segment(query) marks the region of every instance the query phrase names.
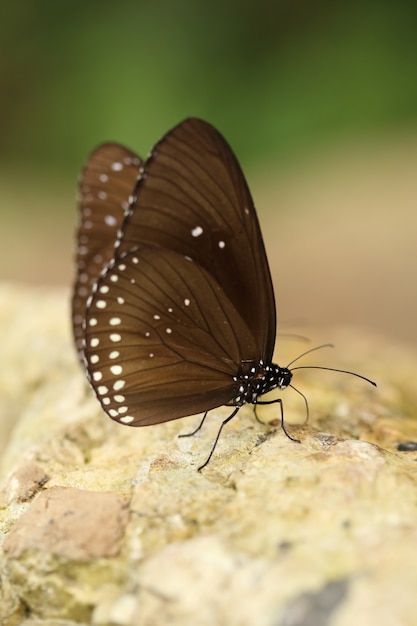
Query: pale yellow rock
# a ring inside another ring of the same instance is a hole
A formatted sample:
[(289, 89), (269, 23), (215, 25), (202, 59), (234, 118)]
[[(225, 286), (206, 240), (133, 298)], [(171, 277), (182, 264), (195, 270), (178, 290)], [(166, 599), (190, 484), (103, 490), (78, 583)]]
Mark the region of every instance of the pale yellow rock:
[[(248, 406), (226, 427), (210, 464), (201, 474), (195, 470), (206, 458), (222, 418), (228, 415), (227, 407), (213, 412), (201, 432), (192, 438), (178, 439), (177, 435), (191, 431), (200, 418), (195, 417), (146, 428), (130, 428), (115, 424), (103, 414), (84, 377), (72, 346), (69, 321), (69, 294), (61, 290), (30, 289), (4, 285), (0, 289), (0, 341), (4, 365), (0, 372), (2, 446), (0, 500), (1, 554), (0, 623), (5, 626), (71, 626), (75, 624), (101, 626), (201, 626), (223, 624), (230, 626), (322, 626), (415, 626), (417, 571), (417, 452), (398, 452), (397, 443), (417, 440), (416, 391), (417, 360), (405, 350), (355, 331), (329, 330), (329, 336), (317, 340), (337, 342), (338, 351), (318, 353), (301, 362), (353, 369), (378, 381), (377, 389), (353, 377), (312, 370), (295, 371), (293, 384), (309, 398), (310, 422), (304, 425), (305, 409), (302, 399), (290, 390), (282, 393), (288, 430), (302, 442), (298, 444), (287, 439), (278, 426), (261, 426)], [(303, 350), (300, 345), (285, 341), (279, 347), (281, 365)], [(272, 421), (280, 416), (274, 404), (259, 411), (263, 420)]]

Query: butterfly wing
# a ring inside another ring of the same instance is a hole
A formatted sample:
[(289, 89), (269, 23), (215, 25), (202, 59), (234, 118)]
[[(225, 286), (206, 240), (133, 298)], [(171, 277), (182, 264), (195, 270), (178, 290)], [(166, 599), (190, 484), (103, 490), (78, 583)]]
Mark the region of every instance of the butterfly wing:
[[(258, 347), (257, 360), (271, 361), (275, 341), (276, 321), (274, 294), (262, 237), (255, 209), (246, 181), (236, 158), (226, 141), (210, 124), (195, 118), (189, 118), (173, 129), (156, 145), (146, 163), (135, 192), (137, 198), (126, 216), (119, 245), (119, 252), (126, 251), (139, 244), (157, 246), (188, 256), (210, 273), (239, 313), (255, 338)], [(244, 349), (241, 358), (248, 358)]]
[(108, 143), (100, 146), (91, 154), (81, 174), (79, 186), (79, 222), (77, 234), (76, 265), (77, 271), (72, 303), (72, 312), (73, 332), (77, 349), (81, 359), (83, 334), (82, 323), (85, 312), (86, 301), (100, 273), (113, 256), (114, 244), (128, 206), (128, 200), (134, 189), (141, 163), (139, 157), (129, 150), (117, 144)]
[(256, 341), (240, 315), (211, 274), (192, 260), (171, 250), (144, 246), (123, 254), (112, 262), (99, 279), (87, 306), (85, 338), (85, 353), (89, 379), (103, 408), (109, 416), (117, 421), (135, 426), (149, 425), (198, 413), (231, 402), (238, 394), (239, 383), (235, 379), (243, 352), (254, 358), (257, 351)]

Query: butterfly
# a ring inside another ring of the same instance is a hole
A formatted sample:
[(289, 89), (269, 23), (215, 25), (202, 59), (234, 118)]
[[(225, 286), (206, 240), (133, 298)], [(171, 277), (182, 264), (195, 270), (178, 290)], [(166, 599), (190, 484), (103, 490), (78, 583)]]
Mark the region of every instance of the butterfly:
[[(145, 161), (119, 144), (103, 144), (92, 153), (81, 175), (76, 259), (77, 271), (72, 307), (73, 332), (78, 352), (89, 380), (104, 411), (115, 421), (132, 426), (146, 426), (204, 412), (200, 428), (209, 410), (224, 405), (232, 407), (232, 412), (222, 424), (204, 467), (210, 460), (223, 427), (245, 403), (262, 404), (261, 397), (270, 391), (290, 387), (294, 368), (280, 366), (272, 362), (276, 336), (276, 312), (273, 285), (257, 214), (245, 177), (230, 146), (213, 125), (196, 118), (188, 118), (170, 131), (157, 143)], [(282, 426), (286, 434), (282, 404), (279, 398)]]

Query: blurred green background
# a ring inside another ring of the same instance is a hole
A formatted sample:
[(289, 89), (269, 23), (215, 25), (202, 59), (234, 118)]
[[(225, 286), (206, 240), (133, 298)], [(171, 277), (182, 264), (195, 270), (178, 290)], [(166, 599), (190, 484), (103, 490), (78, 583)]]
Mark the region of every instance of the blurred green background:
[(169, 128), (191, 114), (212, 122), (229, 139), (246, 173), (259, 211), (274, 278), (279, 317), (326, 327), (330, 324), (358, 324), (409, 343), (417, 343), (416, 305), (417, 77), (417, 4), (413, 1), (368, 0), (345, 3), (287, 0), (276, 2), (239, 0), (126, 2), (46, 1), (3, 3), (0, 10), (0, 176), (2, 235), (0, 277), (5, 280), (69, 285), (72, 279), (72, 257), (76, 177), (91, 148), (105, 140), (120, 141), (143, 156)]

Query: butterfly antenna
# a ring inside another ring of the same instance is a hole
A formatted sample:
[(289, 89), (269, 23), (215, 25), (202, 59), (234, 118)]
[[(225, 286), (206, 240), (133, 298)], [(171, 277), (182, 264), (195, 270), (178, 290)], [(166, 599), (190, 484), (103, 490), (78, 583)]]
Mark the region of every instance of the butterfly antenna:
[[(329, 347), (333, 348), (334, 346), (335, 345), (329, 343), (327, 344), (323, 344), (312, 348), (302, 353), (290, 362), (286, 367), (289, 369), (291, 365), (297, 361), (298, 360), (310, 353), (324, 348)], [(297, 369), (299, 368), (294, 368)]]
[(303, 335), (296, 333), (277, 333), (277, 337), (279, 337), (283, 339), (294, 339), (306, 343), (311, 342), (309, 338)]
[(377, 383), (368, 378), (358, 373), (347, 370), (328, 367), (320, 366), (299, 366), (292, 369), (291, 372), (300, 369), (318, 369), (332, 371), (341, 373), (345, 373), (359, 378), (367, 382), (376, 387)]

